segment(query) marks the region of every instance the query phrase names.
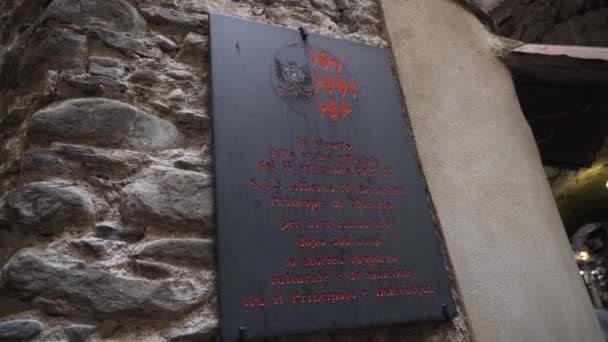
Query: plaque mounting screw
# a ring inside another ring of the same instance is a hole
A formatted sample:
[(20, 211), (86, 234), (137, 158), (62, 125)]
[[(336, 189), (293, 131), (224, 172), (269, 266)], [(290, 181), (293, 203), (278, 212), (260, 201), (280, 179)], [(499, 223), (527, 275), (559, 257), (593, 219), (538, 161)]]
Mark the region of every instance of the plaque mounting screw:
[(248, 341), (247, 332), (247, 328), (244, 327), (240, 327), (239, 330), (239, 341)]
[(303, 41), (307, 41), (308, 34), (304, 28), (303, 27), (299, 27), (299, 29), (298, 29), (300, 33), (301, 37)]
[(450, 317), (447, 306), (446, 304), (442, 304), (442, 310), (443, 316), (445, 321), (449, 321), (450, 319)]

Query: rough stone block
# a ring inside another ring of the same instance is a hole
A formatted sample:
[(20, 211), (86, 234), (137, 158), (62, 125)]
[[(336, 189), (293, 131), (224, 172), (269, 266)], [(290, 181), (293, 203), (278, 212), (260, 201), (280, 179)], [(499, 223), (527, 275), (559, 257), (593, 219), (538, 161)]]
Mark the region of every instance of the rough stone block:
[(61, 327), (56, 327), (51, 329), (45, 330), (30, 341), (32, 342), (70, 342), (68, 336)]
[(49, 148), (45, 148), (30, 150), (25, 153), (22, 160), (22, 171), (37, 172), (41, 174), (60, 175), (72, 174), (73, 175), (80, 175), (85, 174), (105, 179), (124, 178), (134, 174), (141, 168), (149, 163), (149, 159), (140, 153), (129, 151), (125, 151), (109, 150), (85, 147), (74, 145), (54, 144)]
[(333, 0), (310, 0), (311, 4), (316, 8), (323, 10), (330, 11), (335, 11), (337, 10), (337, 6), (335, 1)]
[(32, 142), (42, 143), (59, 142), (83, 144), (102, 147), (121, 148), (144, 151), (153, 151), (180, 147), (183, 143), (183, 136), (172, 123), (146, 113), (130, 105), (118, 101), (99, 98), (86, 98), (69, 100), (54, 104), (35, 113), (32, 118), (28, 132), (28, 139)]
[(14, 341), (22, 339), (30, 338), (40, 333), (44, 329), (44, 325), (40, 322), (35, 320), (25, 319), (19, 319), (21, 320), (0, 321), (0, 341)]
[(212, 226), (213, 204), (213, 192), (211, 186), (212, 177), (207, 174), (164, 167), (156, 166), (144, 171), (136, 181), (123, 189), (123, 201), (121, 207), (123, 219), (137, 224), (171, 228), (179, 230), (203, 230), (208, 229)]
[(208, 16), (204, 14), (192, 13), (184, 13), (184, 12), (168, 8), (156, 6), (148, 6), (150, 7), (145, 7), (140, 10), (142, 14), (150, 23), (159, 24), (170, 25), (189, 30), (193, 30), (201, 33), (208, 34)]
[(176, 80), (191, 80), (195, 77), (189, 71), (183, 70), (170, 70), (166, 72), (166, 75)]
[(133, 260), (130, 264), (134, 272), (146, 278), (151, 279), (160, 279), (167, 278), (171, 276), (171, 271), (168, 265), (163, 263), (157, 262), (153, 262), (142, 260)]
[(146, 22), (135, 8), (126, 1), (122, 0), (54, 0), (48, 7), (42, 17), (45, 20), (53, 20), (70, 23), (82, 26), (94, 24), (100, 26), (113, 30), (132, 34), (136, 36), (142, 36), (146, 31)]
[(182, 43), (182, 47), (176, 57), (177, 61), (188, 64), (198, 67), (204, 66), (207, 60), (209, 51), (209, 44), (208, 37), (192, 32), (191, 31), (184, 39)]
[(35, 182), (16, 188), (5, 197), (1, 207), (4, 219), (10, 223), (12, 227), (24, 232), (37, 232), (44, 235), (50, 235), (59, 233), (68, 226), (83, 227), (91, 225), (95, 219), (94, 206), (88, 193), (79, 187), (50, 182)]
[(142, 70), (138, 70), (132, 73), (129, 79), (130, 82), (133, 83), (152, 84), (155, 83), (159, 81), (159, 78), (156, 72), (152, 70), (146, 69)]
[(210, 127), (211, 122), (211, 118), (207, 115), (197, 112), (191, 110), (185, 109), (176, 112), (176, 122), (184, 129), (190, 130), (199, 135)]
[(96, 331), (96, 327), (91, 325), (77, 324), (73, 324), (68, 326), (63, 329), (69, 340), (69, 342), (84, 342)]
[(99, 27), (89, 27), (88, 33), (90, 37), (98, 39), (104, 43), (107, 47), (115, 49), (125, 55), (136, 54), (146, 57), (159, 58), (163, 53), (156, 47), (152, 48), (147, 47), (143, 42), (130, 37), (123, 33)]
[(206, 264), (211, 264), (214, 260), (214, 254), (215, 242), (211, 239), (201, 239), (188, 238), (184, 239), (164, 239), (148, 242), (141, 245), (136, 251), (134, 255), (141, 257), (175, 258), (191, 260)]
[[(48, 29), (42, 28), (33, 34), (22, 39), (7, 52), (3, 62), (0, 58), (0, 90), (17, 85), (21, 86), (30, 85), (45, 78), (49, 69), (60, 70), (73, 70), (84, 71), (86, 55), (87, 55), (86, 37), (69, 29), (61, 28)], [(66, 51), (71, 52), (66, 55)]]
[(217, 340), (219, 321), (214, 317), (206, 317), (204, 316), (195, 318), (184, 327), (175, 327), (169, 330), (165, 337), (171, 342), (211, 342)]
[(96, 97), (106, 97), (116, 99), (122, 99), (126, 98), (126, 92), (128, 88), (126, 84), (116, 79), (101, 75), (95, 75), (85, 74), (68, 71), (62, 73), (56, 87), (56, 95), (60, 98)]
[(11, 258), (3, 270), (2, 280), (18, 298), (34, 302), (41, 309), (46, 312), (68, 316), (75, 316), (99, 319), (115, 319), (119, 317), (140, 318), (173, 316), (186, 311), (205, 299), (210, 284), (199, 283), (195, 284), (190, 281), (178, 279), (162, 281), (122, 277), (106, 271), (94, 265), (90, 265), (72, 257), (54, 252), (31, 249), (23, 249)]
[(179, 49), (177, 45), (174, 41), (167, 37), (163, 35), (157, 35), (153, 37), (153, 41), (161, 50), (166, 51), (171, 51)]
[(93, 56), (89, 58), (89, 72), (94, 75), (99, 75), (106, 76), (113, 79), (117, 79), (125, 73), (125, 70), (123, 65), (119, 60), (112, 58)]
[(94, 236), (102, 239), (120, 241), (128, 243), (135, 243), (139, 241), (144, 238), (144, 233), (139, 231), (119, 228), (111, 224), (106, 223), (102, 223), (97, 225), (96, 224)]
[(176, 103), (181, 103), (186, 102), (188, 98), (184, 91), (178, 88), (173, 90), (168, 94), (167, 99), (169, 101)]
[(191, 156), (185, 156), (178, 159), (174, 162), (174, 166), (177, 168), (186, 170), (202, 172), (203, 171), (210, 171), (212, 164), (212, 160), (209, 158), (199, 158)]

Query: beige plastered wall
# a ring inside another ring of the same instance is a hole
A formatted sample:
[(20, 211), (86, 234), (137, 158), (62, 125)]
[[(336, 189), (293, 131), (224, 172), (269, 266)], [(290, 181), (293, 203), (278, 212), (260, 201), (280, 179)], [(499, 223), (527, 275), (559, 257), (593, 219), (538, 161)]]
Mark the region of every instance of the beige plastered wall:
[(541, 164), (539, 154), (529, 127), (521, 111), (509, 71), (497, 57), (496, 40), (470, 12), (452, 0), (380, 0), (399, 78), (404, 94), (422, 166), (437, 213), (442, 233), (464, 305), (465, 313), (476, 341), (506, 342), (577, 341), (602, 341), (600, 329), (576, 265), (559, 215)]

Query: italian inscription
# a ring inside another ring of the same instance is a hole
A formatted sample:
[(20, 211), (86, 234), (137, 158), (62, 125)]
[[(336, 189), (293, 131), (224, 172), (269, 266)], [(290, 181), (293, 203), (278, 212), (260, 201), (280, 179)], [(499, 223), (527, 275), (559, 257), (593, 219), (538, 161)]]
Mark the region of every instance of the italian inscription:
[[(430, 295), (436, 293), (431, 283), (386, 285), (381, 281), (413, 278), (413, 273), (404, 266), (408, 263), (383, 248), (383, 240), (389, 236), (391, 221), (381, 215), (366, 215), (365, 211), (391, 211), (396, 209), (393, 204), (394, 199), (407, 194), (402, 184), (396, 183), (389, 165), (382, 162), (378, 156), (358, 154), (352, 143), (297, 137), (290, 145), (270, 147), (262, 154), (255, 167), (266, 172), (264, 178), (249, 178), (247, 186), (254, 196), (271, 210), (279, 212), (277, 221), (273, 224), (276, 234), (281, 234), (283, 242), (299, 252), (300, 257), (286, 255), (282, 257), (283, 267), (267, 279), (273, 291), (271, 299), (254, 293), (243, 298), (243, 306), (250, 307), (273, 305), (323, 303), (335, 304), (344, 301), (366, 301), (371, 296), (378, 298), (400, 296), (414, 296)], [(316, 284), (328, 286), (330, 278), (343, 283), (339, 288), (319, 287), (317, 291), (303, 291), (290, 285)], [(349, 176), (360, 181), (353, 183), (333, 183), (326, 175)], [(286, 207), (309, 210), (308, 216), (290, 217), (285, 211)], [(369, 178), (381, 178), (388, 181), (386, 186), (368, 185)], [(364, 281), (367, 287), (357, 290), (348, 287), (350, 283)], [(315, 174), (320, 182), (314, 183), (302, 179), (308, 174)], [(331, 266), (351, 266), (347, 273)], [(362, 220), (346, 214), (355, 212), (361, 212)], [(322, 252), (313, 254), (314, 249)]]

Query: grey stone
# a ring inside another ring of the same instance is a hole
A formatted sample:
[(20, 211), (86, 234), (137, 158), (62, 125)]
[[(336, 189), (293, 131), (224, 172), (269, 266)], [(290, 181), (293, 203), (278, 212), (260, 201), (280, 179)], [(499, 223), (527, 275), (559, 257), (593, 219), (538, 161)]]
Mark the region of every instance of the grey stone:
[(60, 79), (60, 75), (58, 71), (52, 70), (48, 70), (45, 78), (43, 81), (43, 96), (47, 99), (53, 99), (56, 95), (56, 90), (58, 83)]
[[(71, 30), (62, 28), (54, 28), (47, 34), (42, 42), (35, 44), (23, 57), (22, 72), (32, 72), (32, 70), (47, 70), (51, 69), (58, 70), (68, 69), (83, 70), (85, 62), (84, 57), (87, 53), (86, 41), (85, 37)], [(69, 54), (64, 53), (69, 50)]]
[(15, 36), (23, 32), (29, 25), (32, 18), (31, 12), (27, 10), (27, 8), (40, 9), (43, 5), (41, 0), (14, 0), (10, 1), (4, 1), (0, 2), (0, 43), (11, 42)]
[(120, 241), (128, 243), (135, 243), (139, 241), (144, 238), (144, 233), (139, 231), (119, 228), (111, 224), (106, 223), (102, 223), (95, 226), (94, 236), (102, 239)]
[(89, 72), (94, 75), (101, 75), (109, 77), (117, 80), (120, 76), (124, 75), (125, 71), (124, 67), (120, 61), (116, 59), (112, 58), (93, 56), (89, 58)]
[(138, 70), (131, 74), (129, 81), (133, 83), (139, 83), (150, 84), (155, 83), (159, 81), (159, 77), (157, 75), (153, 70), (146, 69), (144, 70)]
[(32, 171), (35, 172), (39, 172), (49, 174), (63, 174), (67, 172), (68, 168), (66, 161), (60, 156), (44, 149), (34, 149), (26, 152), (22, 159), (23, 171), (28, 172)]
[(182, 89), (174, 89), (168, 94), (167, 99), (168, 100), (174, 102), (182, 103), (183, 102), (186, 100), (186, 95)]
[(162, 35), (157, 35), (153, 37), (153, 41), (161, 50), (166, 51), (170, 51), (177, 50), (178, 46), (174, 41), (167, 37)]
[(23, 171), (36, 172), (40, 174), (62, 175), (69, 174), (80, 175), (85, 174), (105, 179), (124, 178), (132, 175), (150, 162), (149, 158), (139, 153), (128, 151), (119, 151), (99, 149), (74, 145), (58, 144), (54, 144), (53, 147), (30, 150), (25, 153), (22, 160)]
[(44, 181), (32, 183), (16, 188), (5, 197), (1, 208), (5, 219), (10, 222), (12, 227), (24, 232), (37, 232), (44, 235), (50, 235), (59, 233), (67, 226), (84, 227), (92, 224), (95, 218), (94, 207), (89, 194), (79, 187)]
[(343, 10), (348, 9), (351, 7), (351, 2), (348, 0), (334, 0), (336, 5), (339, 10)]
[(333, 0), (310, 0), (311, 5), (319, 9), (329, 11), (335, 11), (337, 10), (337, 6), (335, 1)]
[(31, 342), (70, 342), (69, 338), (62, 328), (57, 327), (44, 331), (33, 339), (32, 338)]
[(130, 105), (118, 101), (99, 98), (86, 98), (69, 100), (53, 104), (37, 112), (32, 117), (28, 132), (28, 141), (42, 143), (59, 142), (85, 144), (102, 147), (121, 148), (144, 151), (152, 151), (181, 147), (184, 138), (174, 125), (169, 122), (146, 113)]
[(199, 262), (205, 264), (211, 264), (214, 259), (214, 252), (215, 244), (213, 239), (198, 239), (192, 238), (178, 239), (172, 238), (174, 239), (165, 239), (157, 240), (145, 243), (140, 246), (135, 253), (136, 256), (143, 257), (153, 257), (168, 258), (187, 259)]
[(18, 320), (0, 321), (0, 341), (17, 340), (21, 339), (30, 338), (40, 333), (44, 329), (44, 325), (40, 322), (35, 320), (27, 319), (20, 319)]
[(98, 39), (103, 42), (106, 46), (117, 50), (127, 56), (133, 53), (141, 56), (157, 58), (161, 56), (162, 52), (156, 48), (149, 48), (142, 42), (130, 37), (123, 33), (99, 27), (90, 27), (88, 31), (90, 37)]
[(11, 108), (9, 108), (6, 114), (0, 114), (0, 136), (4, 135), (7, 136), (14, 133), (25, 119), (29, 113), (29, 108), (32, 104), (29, 101), (27, 106), (18, 106)]
[(199, 320), (195, 325), (184, 327), (177, 327), (170, 330), (166, 337), (171, 342), (202, 342), (204, 341), (209, 342), (217, 340), (218, 330), (218, 321), (208, 318), (204, 320)]
[(310, 1), (308, 0), (265, 0), (264, 2), (267, 4), (271, 4), (273, 3), (282, 5), (285, 7), (301, 7), (306, 8), (310, 7)]
[(146, 22), (141, 16), (137, 10), (126, 1), (122, 0), (105, 0), (101, 1), (93, 0), (54, 0), (47, 8), (41, 20), (55, 20), (62, 22), (70, 23), (82, 26), (94, 24), (100, 26), (116, 31), (128, 33), (138, 36), (142, 36), (146, 31)]
[(208, 16), (204, 14), (192, 13), (185, 13), (177, 10), (156, 6), (148, 6), (150, 7), (141, 8), (140, 10), (142, 14), (150, 23), (176, 26), (177, 27), (196, 31), (204, 34), (208, 33)]
[(63, 329), (69, 340), (69, 342), (85, 342), (91, 335), (95, 333), (96, 327), (91, 325), (77, 324), (74, 324), (67, 326)]
[(124, 219), (135, 223), (153, 226), (172, 228), (182, 230), (203, 230), (212, 228), (213, 202), (212, 177), (207, 174), (164, 167), (156, 166), (144, 171), (134, 182), (123, 189), (123, 200), (121, 206), (121, 212)]
[[(48, 69), (61, 70), (73, 70), (84, 71), (85, 59), (87, 54), (86, 37), (66, 28), (55, 28), (51, 29), (42, 29), (21, 39), (25, 40), (14, 44), (12, 49), (8, 51), (0, 68), (0, 90), (15, 85), (25, 85), (45, 79)], [(65, 51), (71, 52), (67, 55)]]
[(129, 278), (113, 274), (94, 265), (90, 265), (72, 257), (54, 252), (31, 249), (22, 249), (9, 260), (3, 270), (2, 280), (11, 293), (22, 300), (31, 301), (39, 308), (48, 313), (87, 318), (116, 320), (121, 317), (136, 318), (153, 318), (170, 317), (185, 312), (205, 299), (211, 285), (202, 283), (195, 284), (189, 280), (177, 279), (163, 281)]
[(60, 79), (57, 84), (56, 93), (59, 98), (94, 97), (107, 97), (117, 99), (123, 99), (128, 88), (126, 84), (112, 78), (104, 76), (84, 74), (68, 71), (62, 73)]
[(208, 116), (192, 110), (185, 109), (176, 112), (176, 122), (184, 129), (194, 131), (197, 135), (209, 128), (212, 119)]
[(171, 276), (171, 272), (167, 265), (163, 263), (146, 261), (144, 260), (134, 260), (129, 263), (134, 272), (140, 275), (149, 279), (160, 279), (167, 278)]
[(211, 167), (212, 162), (210, 158), (201, 159), (196, 157), (188, 156), (184, 156), (175, 161), (174, 164), (175, 167), (181, 169), (200, 172), (203, 171), (209, 171)]
[(95, 238), (96, 237), (85, 237), (69, 241), (70, 245), (76, 248), (72, 249), (78, 251), (79, 255), (84, 256), (88, 258), (98, 259), (108, 254), (108, 253), (112, 248), (112, 242), (107, 240)]
[(151, 106), (159, 112), (164, 114), (168, 114), (172, 112), (171, 108), (166, 104), (161, 101), (157, 100), (151, 102)]
[(193, 75), (189, 71), (183, 70), (171, 70), (167, 72), (166, 71), (166, 75), (174, 79), (179, 80), (189, 80), (193, 79)]
[(219, 324), (218, 320), (212, 312), (206, 310), (190, 317), (169, 329), (164, 336), (166, 339), (172, 342), (207, 342), (216, 341), (218, 332)]
[(345, 24), (349, 25), (358, 32), (378, 32), (381, 26), (381, 22), (379, 18), (379, 10), (378, 5), (375, 1), (369, 0), (358, 0), (355, 2), (351, 3), (348, 9), (344, 10), (342, 17)]
[(9, 230), (11, 229), (11, 225), (9, 221), (5, 220), (4, 218), (0, 216), (0, 230)]
[(196, 33), (190, 32), (184, 39), (182, 43), (182, 47), (179, 52), (176, 56), (177, 61), (199, 67), (203, 66), (207, 62), (209, 51), (209, 46), (208, 37)]

